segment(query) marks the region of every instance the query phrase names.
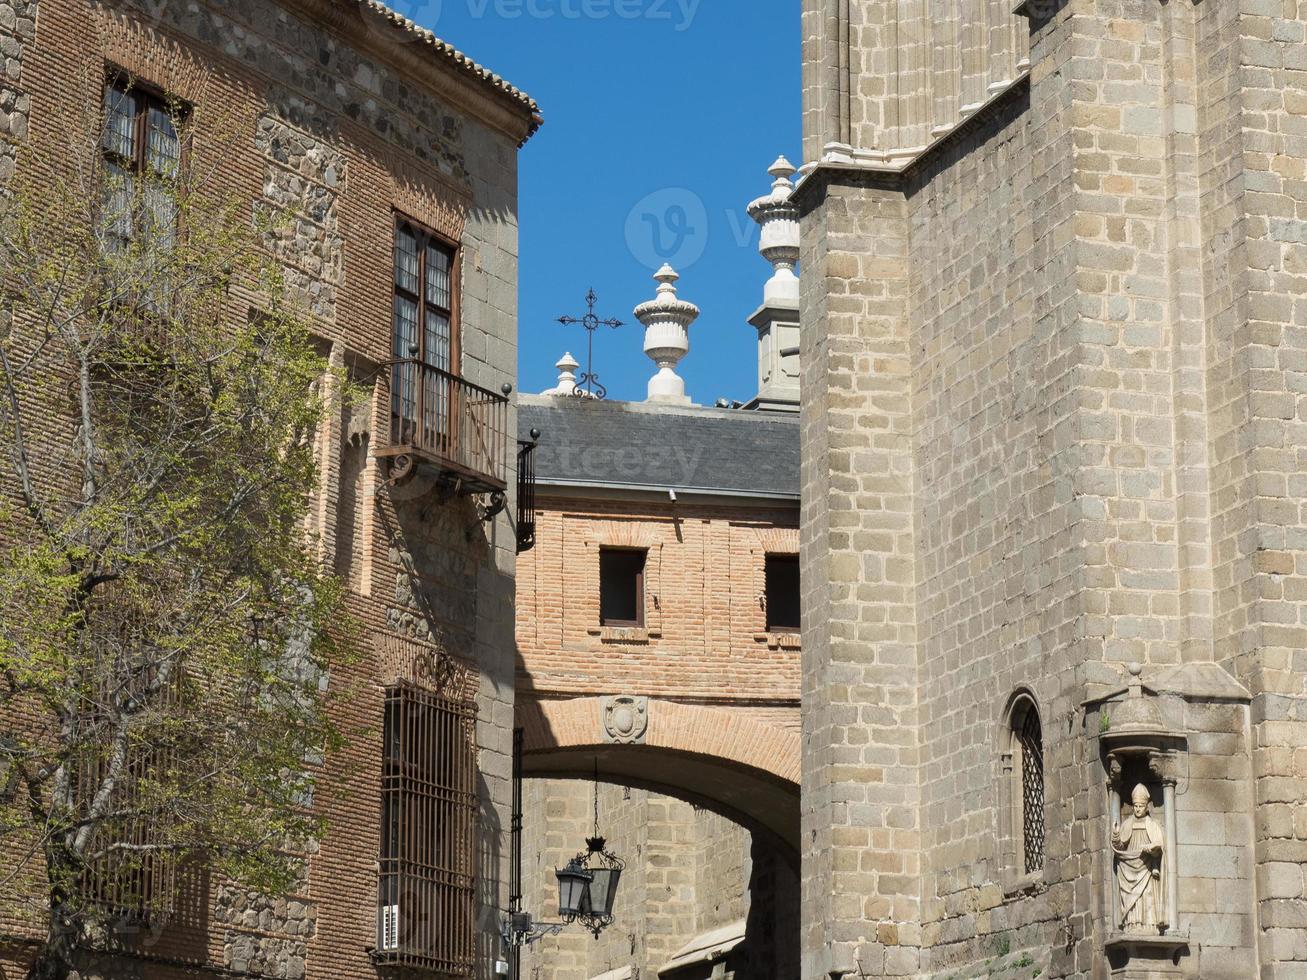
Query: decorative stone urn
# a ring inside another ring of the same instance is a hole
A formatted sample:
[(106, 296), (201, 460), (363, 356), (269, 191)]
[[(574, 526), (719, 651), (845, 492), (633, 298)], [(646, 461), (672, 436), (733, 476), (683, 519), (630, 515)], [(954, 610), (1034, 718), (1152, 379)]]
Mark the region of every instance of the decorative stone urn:
[(680, 277), (670, 265), (664, 264), (653, 276), (659, 283), (655, 298), (636, 307), (633, 314), (645, 327), (644, 351), (657, 365), (658, 371), (648, 382), (648, 401), (687, 405), (692, 402), (685, 392), (684, 380), (674, 372), (675, 367), (689, 350), (688, 328), (700, 314), (698, 307), (677, 297), (674, 284)]
[(798, 306), (800, 298), (800, 284), (794, 269), (799, 257), (799, 216), (797, 206), (790, 200), (795, 187), (790, 179), (797, 170), (782, 154), (767, 171), (774, 179), (771, 192), (750, 202), (746, 209), (751, 218), (760, 225), (759, 253), (773, 265), (773, 275), (764, 288), (764, 305)]
[(557, 384), (541, 393), (547, 395), (562, 395), (569, 396), (587, 393), (578, 390), (575, 372), (580, 365), (570, 352), (566, 352), (556, 363), (555, 367), (559, 371)]
[(795, 271), (799, 256), (799, 229), (798, 210), (792, 198), (795, 189), (791, 179), (797, 170), (781, 155), (767, 170), (774, 180), (769, 193), (750, 202), (747, 208), (749, 215), (760, 227), (759, 254), (772, 265), (772, 275), (764, 287), (762, 304), (747, 320), (758, 332), (758, 392), (748, 408), (797, 411), (799, 400), (799, 332), (800, 281)]

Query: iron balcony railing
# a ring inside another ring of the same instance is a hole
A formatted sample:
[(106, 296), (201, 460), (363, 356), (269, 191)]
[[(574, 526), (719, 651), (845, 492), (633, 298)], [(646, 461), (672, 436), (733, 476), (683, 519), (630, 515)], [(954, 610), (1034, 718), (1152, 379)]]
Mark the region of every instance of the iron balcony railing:
[(518, 554), (529, 550), (535, 545), (536, 518), (535, 511), (535, 492), (534, 451), (539, 443), (535, 441), (519, 441), (517, 461), (518, 467), (516, 537)]
[(382, 454), (398, 457), (411, 454), (417, 463), (426, 463), (461, 480), (468, 491), (491, 492), (507, 490), (510, 462), (509, 399), (412, 357), (393, 362), (390, 371), (391, 401), (390, 443)]

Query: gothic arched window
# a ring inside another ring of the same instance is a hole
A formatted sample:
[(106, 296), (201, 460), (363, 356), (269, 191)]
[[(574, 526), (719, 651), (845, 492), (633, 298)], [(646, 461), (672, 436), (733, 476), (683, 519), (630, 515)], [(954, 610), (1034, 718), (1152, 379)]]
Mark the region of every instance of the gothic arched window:
[(1029, 874), (1042, 870), (1044, 863), (1045, 823), (1044, 765), (1041, 723), (1036, 706), (1030, 696), (1022, 695), (1015, 700), (1010, 713), (1012, 768), (1013, 821), (1021, 873)]

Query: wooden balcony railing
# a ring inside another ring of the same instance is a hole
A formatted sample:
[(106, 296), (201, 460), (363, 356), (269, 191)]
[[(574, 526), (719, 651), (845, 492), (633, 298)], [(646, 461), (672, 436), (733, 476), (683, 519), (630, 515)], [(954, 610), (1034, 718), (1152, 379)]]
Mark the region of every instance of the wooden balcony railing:
[(508, 399), (438, 368), (414, 359), (392, 361), (389, 378), (391, 414), (389, 445), (378, 450), (379, 455), (396, 457), (395, 466), (406, 472), (412, 465), (426, 464), (458, 480), (466, 491), (491, 493), (508, 489), (510, 448)]

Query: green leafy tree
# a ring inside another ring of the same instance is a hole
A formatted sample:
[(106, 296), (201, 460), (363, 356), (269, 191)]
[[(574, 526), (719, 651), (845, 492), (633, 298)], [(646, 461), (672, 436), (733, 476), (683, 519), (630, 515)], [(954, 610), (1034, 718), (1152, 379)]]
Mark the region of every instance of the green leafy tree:
[(0, 210), (0, 890), (48, 923), (29, 978), (43, 980), (67, 977), (85, 948), (114, 943), (116, 922), (166, 916), (176, 875), (201, 863), (254, 889), (275, 893), (288, 888), (298, 870), (293, 848), (324, 830), (309, 809), (314, 763), (337, 743), (322, 679), (332, 658), (346, 655), (339, 585), (320, 568), (307, 527), (316, 478), (315, 441), (325, 412), (338, 408), (341, 386), (314, 345), (265, 245), (277, 233), (243, 201), (217, 190), (222, 147), (189, 142), (181, 116), (172, 121), (189, 156), (132, 176), (113, 165), (97, 121), (58, 155), (26, 150)]

